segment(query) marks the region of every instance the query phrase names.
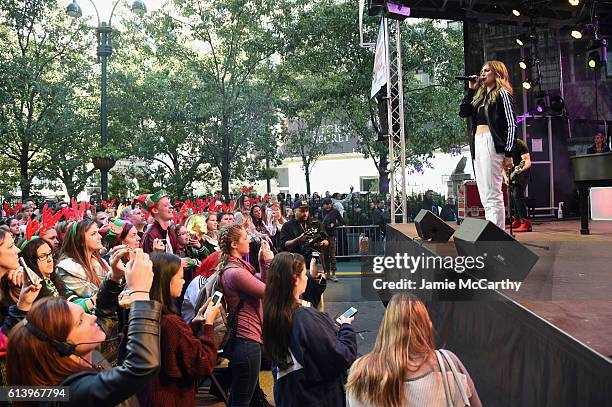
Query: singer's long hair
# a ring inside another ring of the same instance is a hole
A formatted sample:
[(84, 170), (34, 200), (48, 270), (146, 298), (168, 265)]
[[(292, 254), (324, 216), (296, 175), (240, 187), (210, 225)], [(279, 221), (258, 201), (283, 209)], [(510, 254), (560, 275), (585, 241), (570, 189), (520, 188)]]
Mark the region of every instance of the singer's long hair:
[(486, 97), (489, 103), (494, 103), (494, 102), (498, 96), (501, 89), (505, 89), (508, 93), (512, 95), (513, 91), (512, 87), (509, 81), (509, 76), (508, 71), (504, 63), (500, 61), (493, 60), (491, 61), (486, 61), (482, 66), (488, 65), (495, 75), (495, 80), (496, 84), (493, 90), (489, 94), (486, 86), (481, 82), (473, 98), (472, 105), (477, 108), (484, 102)]
[(387, 306), (373, 350), (368, 354), (357, 360), (352, 366), (346, 387), (348, 393), (361, 402), (365, 404), (377, 407), (399, 407), (412, 404), (408, 402), (404, 383), (409, 372), (416, 372), (425, 363), (432, 359), (435, 351), (431, 321), (428, 313), (423, 303), (415, 297), (406, 292), (401, 292), (394, 295)]
[[(6, 360), (7, 364), (8, 384), (16, 386), (57, 386), (68, 376), (78, 371), (90, 369), (84, 367), (68, 356), (62, 356), (52, 347), (50, 342), (39, 339), (26, 328), (23, 323), (19, 323), (11, 331), (9, 338)], [(59, 297), (46, 297), (34, 304), (27, 315), (28, 321), (41, 330), (50, 338), (61, 342), (65, 342), (75, 322), (66, 299)]]

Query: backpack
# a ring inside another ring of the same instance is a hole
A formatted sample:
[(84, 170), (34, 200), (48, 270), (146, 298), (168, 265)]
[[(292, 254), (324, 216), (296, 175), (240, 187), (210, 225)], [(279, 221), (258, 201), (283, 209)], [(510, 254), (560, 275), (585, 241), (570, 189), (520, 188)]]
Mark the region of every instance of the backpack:
[[(218, 350), (229, 350), (228, 346), (233, 338), (236, 334), (238, 320), (237, 316), (241, 309), (243, 304), (242, 296), (238, 305), (234, 312), (229, 313), (225, 295), (221, 281), (219, 277), (219, 269), (214, 274), (209, 277), (200, 291), (195, 306), (195, 316), (209, 298), (217, 291), (224, 293), (224, 295), (221, 299), (221, 309), (213, 325), (215, 343)], [(227, 263), (223, 269), (224, 271), (233, 266), (233, 263)]]

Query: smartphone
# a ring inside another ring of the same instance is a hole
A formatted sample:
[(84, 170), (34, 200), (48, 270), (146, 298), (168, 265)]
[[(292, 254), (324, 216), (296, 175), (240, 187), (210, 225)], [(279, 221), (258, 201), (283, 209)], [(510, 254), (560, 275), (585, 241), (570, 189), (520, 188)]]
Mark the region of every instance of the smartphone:
[[(354, 307), (352, 307), (347, 310), (340, 316), (343, 316), (345, 318), (350, 318), (354, 316), (359, 311)], [(339, 324), (341, 324), (339, 317), (335, 321)]]
[(30, 283), (36, 285), (34, 284), (39, 284), (42, 280), (42, 278), (40, 277), (32, 270), (26, 265), (25, 260), (21, 257), (19, 257), (20, 264), (21, 264), (25, 274), (24, 277), (27, 278)]
[(215, 291), (212, 297), (211, 302), (211, 303), (213, 306), (217, 304), (221, 299), (223, 295), (223, 293), (218, 291)]

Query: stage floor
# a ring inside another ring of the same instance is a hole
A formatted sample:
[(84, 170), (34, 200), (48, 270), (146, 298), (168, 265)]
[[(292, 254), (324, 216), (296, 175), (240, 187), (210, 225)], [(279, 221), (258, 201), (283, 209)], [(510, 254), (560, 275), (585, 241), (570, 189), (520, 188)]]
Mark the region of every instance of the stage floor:
[[(533, 232), (516, 234), (516, 238), (539, 256), (539, 260), (525, 280), (519, 292), (511, 291), (500, 291), (522, 306), (591, 349), (607, 357), (612, 357), (612, 283), (612, 221), (590, 221), (590, 235), (580, 235), (580, 220), (553, 220), (533, 223)], [(452, 239), (447, 243), (424, 243), (425, 247), (442, 256), (457, 255)], [(417, 237), (415, 224), (388, 225), (410, 237)], [(548, 246), (548, 250), (528, 245)], [(455, 228), (459, 227), (454, 223), (448, 223)]]

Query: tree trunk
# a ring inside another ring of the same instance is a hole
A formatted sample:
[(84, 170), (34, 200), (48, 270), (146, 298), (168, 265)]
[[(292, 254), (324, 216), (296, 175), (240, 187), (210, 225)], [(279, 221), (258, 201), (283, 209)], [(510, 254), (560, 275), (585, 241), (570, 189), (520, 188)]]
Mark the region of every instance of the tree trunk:
[[(271, 192), (271, 182), (270, 178), (267, 178), (266, 179), (266, 186), (267, 194), (270, 194)], [(269, 177), (270, 163), (269, 159), (267, 157), (266, 160), (266, 168), (268, 176)]]
[(20, 163), (20, 179), (21, 197), (23, 202), (30, 197), (31, 185), (31, 181), (28, 172), (29, 168), (28, 161), (29, 149), (29, 145), (24, 142), (21, 150)]
[(229, 191), (229, 182), (230, 178), (229, 167), (225, 167), (221, 169), (221, 190), (222, 194), (226, 199), (230, 196)]
[(75, 197), (76, 199), (76, 197), (80, 191), (76, 191), (76, 188), (73, 181), (70, 179), (65, 178), (62, 181), (66, 189), (67, 193), (70, 198)]
[(311, 192), (310, 177), (309, 165), (304, 165), (305, 180), (306, 182), (307, 193), (309, 196)]

